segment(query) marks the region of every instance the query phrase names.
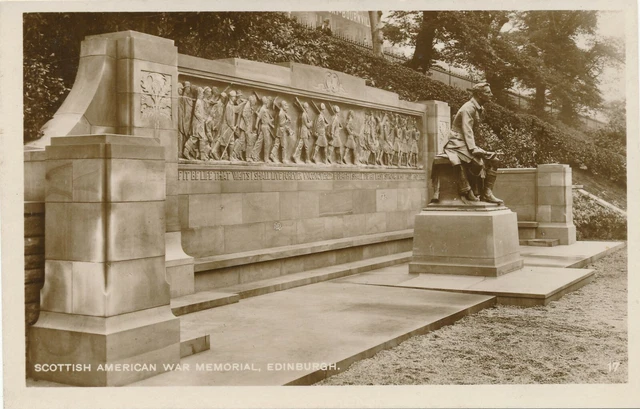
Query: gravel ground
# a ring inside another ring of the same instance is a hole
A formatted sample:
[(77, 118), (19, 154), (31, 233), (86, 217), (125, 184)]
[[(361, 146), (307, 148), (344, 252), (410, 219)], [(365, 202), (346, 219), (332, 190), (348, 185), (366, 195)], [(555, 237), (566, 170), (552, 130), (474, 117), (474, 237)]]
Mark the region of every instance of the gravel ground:
[(427, 334), (409, 339), (396, 347), (379, 353), (373, 357), (353, 364), (348, 370), (325, 380), (315, 385), (404, 385), (427, 384), (510, 384), (623, 383), (627, 381), (628, 364), (627, 343), (627, 250), (623, 249), (598, 261), (590, 267), (596, 271), (595, 280), (587, 286), (543, 307), (526, 308), (503, 306), (486, 309), (453, 324)]

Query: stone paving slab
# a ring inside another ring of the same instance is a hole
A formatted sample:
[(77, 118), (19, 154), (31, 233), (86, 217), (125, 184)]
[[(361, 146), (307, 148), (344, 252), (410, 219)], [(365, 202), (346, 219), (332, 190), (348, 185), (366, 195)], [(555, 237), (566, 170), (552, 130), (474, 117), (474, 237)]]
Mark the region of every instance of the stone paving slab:
[(346, 278), (338, 281), (359, 284), (380, 285), (406, 288), (423, 289), (489, 295), (498, 297), (497, 303), (525, 306), (544, 305), (564, 294), (567, 289), (575, 290), (591, 281), (593, 270), (544, 267), (531, 266), (497, 277), (485, 277), (435, 274), (408, 274), (408, 263), (396, 269), (401, 270), (404, 266), (404, 271), (398, 271), (392, 274), (379, 274), (378, 271)]
[[(240, 385), (265, 385), (310, 384), (346, 369), (352, 363), (371, 356), (383, 349), (393, 347), (409, 337), (439, 328), (465, 316), (495, 304), (495, 298), (487, 296), (331, 282), (314, 284), (243, 300), (238, 303), (181, 316), (181, 337), (192, 338), (206, 333), (210, 334), (211, 349), (180, 360), (184, 371), (173, 371), (132, 384), (132, 386)], [(308, 367), (287, 369), (277, 365), (300, 364)], [(335, 364), (335, 368), (321, 368), (320, 364)]]
[(578, 268), (565, 268), (571, 266), (584, 266), (624, 246), (624, 242), (578, 242), (572, 245), (555, 247), (537, 247), (521, 246), (520, 251), (525, 263), (524, 268), (498, 277), (487, 277), (435, 274), (409, 274), (408, 264), (398, 265), (391, 268), (377, 270), (337, 280), (340, 282), (349, 283), (458, 292), (496, 296), (498, 303), (524, 306), (545, 305), (554, 300), (589, 283), (593, 277), (593, 270)]
[(542, 265), (552, 267), (566, 267), (579, 268), (584, 267), (592, 262), (626, 246), (625, 242), (582, 241), (581, 241), (573, 244), (553, 247), (520, 246), (520, 252), (525, 262), (525, 266), (530, 265)]

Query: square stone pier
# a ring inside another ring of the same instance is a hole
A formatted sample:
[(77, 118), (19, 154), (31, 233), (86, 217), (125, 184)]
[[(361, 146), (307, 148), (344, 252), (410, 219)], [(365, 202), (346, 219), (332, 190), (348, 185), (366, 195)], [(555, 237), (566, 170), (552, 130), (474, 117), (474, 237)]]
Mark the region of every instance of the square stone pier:
[(447, 159), (436, 158), (437, 178), (434, 182), (435, 193), (434, 200), (415, 218), (413, 256), (409, 268), (409, 273), (448, 274), (495, 277), (523, 268), (523, 260), (519, 252), (519, 245), (517, 215), (505, 206), (483, 202), (463, 203), (458, 194), (457, 179)]
[(122, 385), (164, 372), (164, 365), (180, 362), (180, 322), (170, 311), (170, 289), (165, 276), (165, 168), (164, 149), (155, 138), (114, 135), (88, 135), (52, 139), (52, 145), (46, 148), (46, 174), (45, 283), (41, 293), (41, 312), (38, 320), (31, 329), (28, 372), (35, 379), (82, 386), (107, 386)]

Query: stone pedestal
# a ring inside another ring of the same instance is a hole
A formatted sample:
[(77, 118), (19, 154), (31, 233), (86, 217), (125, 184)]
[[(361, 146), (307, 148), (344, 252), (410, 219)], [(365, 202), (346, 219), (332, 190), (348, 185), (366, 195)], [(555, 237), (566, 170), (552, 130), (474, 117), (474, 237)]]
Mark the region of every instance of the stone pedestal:
[(522, 268), (524, 260), (520, 257), (516, 214), (505, 207), (485, 204), (474, 206), (461, 206), (457, 207), (431, 204), (415, 218), (413, 257), (409, 267), (409, 273), (453, 274), (496, 277)]
[(524, 259), (520, 258), (517, 215), (503, 205), (481, 202), (463, 203), (458, 194), (457, 178), (447, 158), (436, 157), (434, 170), (435, 174), (433, 201), (415, 218), (413, 256), (409, 268), (410, 273), (450, 274), (496, 277), (522, 268)]
[[(165, 275), (165, 169), (164, 150), (155, 138), (112, 135), (90, 135), (52, 139), (52, 145), (47, 147), (45, 201), (46, 220), (45, 233), (45, 283), (41, 293), (41, 311), (39, 321), (31, 328), (30, 361), (32, 378), (70, 384), (92, 386), (121, 385), (165, 371), (162, 364), (179, 363), (180, 351), (179, 321), (170, 311), (170, 291)], [(72, 364), (64, 368), (53, 371), (44, 364)]]

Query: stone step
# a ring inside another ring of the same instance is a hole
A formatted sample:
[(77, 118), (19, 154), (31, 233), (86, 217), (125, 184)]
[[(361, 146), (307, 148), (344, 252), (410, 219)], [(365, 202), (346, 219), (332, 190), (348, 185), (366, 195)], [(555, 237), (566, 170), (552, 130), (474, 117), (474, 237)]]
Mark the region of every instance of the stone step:
[(320, 268), (299, 273), (289, 274), (284, 276), (221, 288), (220, 291), (238, 294), (241, 299), (263, 295), (270, 293), (330, 280), (390, 266), (407, 262), (411, 260), (412, 252), (405, 252), (400, 253), (327, 267)]
[(171, 308), (174, 315), (178, 316), (235, 303), (242, 299), (261, 295), (343, 277), (407, 262), (411, 259), (411, 252), (404, 252), (395, 254), (373, 258), (327, 267), (310, 270), (304, 272), (284, 275), (279, 277), (219, 288), (217, 290), (203, 291), (188, 295), (175, 298), (171, 300)]
[(538, 226), (538, 222), (524, 221), (518, 221), (518, 233), (521, 245), (523, 245), (522, 242), (529, 239), (536, 239), (536, 230)]
[(558, 245), (559, 245), (559, 239), (523, 239), (525, 240), (520, 240), (519, 244), (522, 245), (526, 246), (549, 247), (554, 247)]
[(180, 357), (182, 358), (202, 352), (210, 349), (210, 334), (204, 334), (206, 335), (196, 336), (192, 338), (180, 341)]
[(196, 293), (171, 299), (171, 308), (174, 315), (178, 316), (203, 310), (239, 302), (239, 298), (238, 294), (216, 291), (202, 291)]

